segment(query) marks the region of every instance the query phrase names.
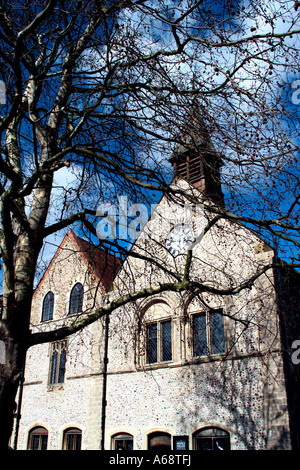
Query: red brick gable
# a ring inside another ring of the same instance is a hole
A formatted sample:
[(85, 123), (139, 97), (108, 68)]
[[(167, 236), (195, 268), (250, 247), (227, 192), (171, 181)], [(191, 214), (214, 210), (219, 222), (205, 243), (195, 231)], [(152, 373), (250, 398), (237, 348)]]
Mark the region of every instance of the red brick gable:
[(114, 255), (96, 246), (77, 236), (74, 232), (70, 232), (69, 235), (74, 241), (78, 248), (78, 252), (82, 255), (86, 263), (102, 287), (104, 293), (108, 290), (121, 265), (121, 260)]
[(107, 292), (121, 265), (122, 261), (117, 257), (111, 253), (106, 252), (106, 251), (79, 237), (71, 230), (68, 230), (43, 275), (35, 291), (37, 291), (44, 281), (55, 262), (59, 254), (64, 248), (64, 247), (69, 239), (74, 246), (74, 251), (80, 255), (84, 261), (90, 273), (94, 276), (95, 280), (99, 285), (100, 292), (103, 293)]

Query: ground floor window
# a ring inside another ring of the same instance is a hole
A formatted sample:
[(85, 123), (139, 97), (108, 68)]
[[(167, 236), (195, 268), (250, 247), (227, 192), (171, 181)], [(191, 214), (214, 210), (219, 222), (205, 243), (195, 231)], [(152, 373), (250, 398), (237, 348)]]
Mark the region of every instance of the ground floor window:
[(210, 427), (198, 431), (194, 434), (193, 438), (194, 450), (230, 450), (230, 437), (229, 433), (219, 428)]
[(167, 433), (161, 432), (153, 432), (155, 433), (151, 433), (148, 437), (148, 449), (151, 450), (157, 450), (155, 451), (163, 450), (163, 451), (167, 450), (171, 450), (171, 435)]
[(28, 450), (47, 450), (48, 436), (48, 431), (43, 427), (36, 427), (31, 430), (29, 434), (28, 445)]
[(130, 451), (128, 450), (133, 450), (133, 437), (131, 434), (127, 433), (121, 433), (114, 435), (112, 438), (112, 449), (115, 450), (125, 450)]
[(82, 433), (80, 429), (76, 428), (69, 428), (64, 431), (63, 446), (63, 450), (81, 450), (81, 443)]

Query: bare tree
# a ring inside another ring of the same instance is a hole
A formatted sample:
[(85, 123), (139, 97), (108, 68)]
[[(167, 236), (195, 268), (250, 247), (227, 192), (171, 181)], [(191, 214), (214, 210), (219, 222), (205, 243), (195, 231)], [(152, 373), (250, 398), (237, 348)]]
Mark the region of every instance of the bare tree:
[[(185, 127), (192, 104), (197, 106), (214, 145), (223, 160), (222, 182), (226, 205), (207, 208), (213, 212), (207, 230), (221, 217), (247, 223), (271, 239), (276, 238), (282, 254), (290, 265), (299, 266), (299, 183), (297, 127), (299, 111), (292, 99), (291, 87), (299, 62), (297, 40), (299, 34), (297, 4), (284, 1), (257, 1), (219, 0), (213, 4), (203, 0), (169, 1), (117, 0), (25, 2), (12, 0), (0, 4), (1, 31), (0, 40), (1, 79), (5, 86), (5, 100), (1, 100), (1, 249), (3, 272), (3, 307), (0, 325), (0, 339), (5, 345), (6, 367), (1, 366), (0, 407), (0, 443), (6, 447), (11, 431), (15, 398), (26, 351), (32, 345), (70, 335), (122, 305), (168, 289), (179, 291), (198, 287), (201, 283), (188, 279), (190, 255), (183, 278), (172, 272), (172, 281), (125, 294), (70, 325), (44, 334), (31, 334), (30, 329), (30, 311), (38, 260), (47, 237), (77, 223), (96, 236), (96, 209), (99, 203), (115, 201), (120, 193), (129, 195), (131, 201), (153, 202), (159, 192), (175, 197), (168, 187), (170, 168), (166, 159), (179, 144), (193, 145), (192, 138), (200, 129), (196, 119), (190, 126), (191, 138), (187, 143)], [(234, 294), (252, 283), (252, 278), (226, 289), (214, 289), (219, 294)], [(57, 188), (59, 175), (64, 171), (72, 176), (70, 185)], [(126, 252), (124, 246), (101, 239), (101, 247)], [(264, 267), (253, 276), (258, 278), (268, 267)]]

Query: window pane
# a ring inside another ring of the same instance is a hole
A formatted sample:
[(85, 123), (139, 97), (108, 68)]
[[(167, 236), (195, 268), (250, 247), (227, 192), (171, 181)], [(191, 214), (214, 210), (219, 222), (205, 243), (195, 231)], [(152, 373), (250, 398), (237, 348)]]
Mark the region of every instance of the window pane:
[(133, 450), (133, 440), (126, 440), (128, 441), (124, 441), (125, 449), (126, 450)]
[(193, 332), (193, 355), (196, 356), (200, 356), (207, 355), (208, 353), (207, 341), (206, 322), (206, 315), (204, 314), (202, 315), (195, 315), (194, 317)]
[(33, 444), (32, 449), (35, 450), (39, 450), (39, 436), (33, 436)]
[(230, 450), (230, 439), (228, 438), (218, 438), (213, 440), (213, 450)]
[(133, 440), (129, 440), (123, 439), (125, 440), (117, 439), (115, 441), (115, 449), (118, 450), (133, 450)]
[(47, 444), (48, 436), (46, 428), (38, 427), (32, 430), (29, 435), (28, 448), (30, 450), (47, 450)]
[(156, 323), (147, 326), (147, 359), (148, 363), (152, 363), (157, 362), (158, 359), (157, 354), (157, 325)]
[(69, 450), (73, 450), (74, 446), (74, 435), (70, 434), (69, 436), (68, 434), (68, 442), (67, 449)]
[(224, 326), (224, 322), (223, 315), (219, 312), (211, 312), (210, 316), (211, 336), (211, 340), (212, 354), (223, 353), (225, 352), (225, 343)]
[(83, 286), (79, 283), (77, 283), (73, 288), (70, 295), (69, 312), (69, 314), (74, 314), (82, 312), (83, 298)]
[(44, 436), (41, 436), (42, 441), (41, 446), (41, 450), (47, 450), (47, 444), (48, 436), (46, 435), (42, 435)]
[(61, 352), (60, 358), (60, 362), (58, 378), (58, 383), (63, 383), (64, 381), (65, 371), (66, 355), (66, 351), (64, 348)]
[(228, 432), (218, 428), (207, 428), (197, 432), (194, 436), (194, 446), (195, 450), (230, 450), (230, 436)]
[(162, 324), (161, 325), (162, 345), (162, 361), (167, 361), (172, 360), (172, 335), (171, 320), (160, 323)]
[(51, 365), (50, 378), (50, 384), (55, 384), (56, 382), (57, 363), (58, 358), (58, 354), (57, 350), (55, 350), (52, 355)]
[(113, 449), (118, 450), (133, 450), (133, 437), (131, 434), (125, 433), (120, 433), (112, 437), (112, 439)]
[(196, 441), (196, 450), (213, 450), (213, 444), (212, 439), (208, 438), (197, 438)]
[(64, 436), (63, 449), (66, 450), (81, 450), (81, 446), (82, 436), (81, 430), (77, 428), (69, 428), (64, 432)]
[(76, 444), (76, 448), (73, 450), (81, 450), (81, 438), (82, 438), (81, 434), (78, 434), (77, 437)]
[(53, 317), (54, 297), (53, 293), (52, 292), (48, 292), (45, 297), (43, 302), (42, 313), (42, 317), (41, 321), (47, 321), (52, 319)]

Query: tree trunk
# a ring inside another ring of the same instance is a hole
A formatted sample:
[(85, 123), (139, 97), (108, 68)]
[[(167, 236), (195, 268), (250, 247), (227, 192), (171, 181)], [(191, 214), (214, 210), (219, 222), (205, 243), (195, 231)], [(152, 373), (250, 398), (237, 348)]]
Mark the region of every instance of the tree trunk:
[(2, 339), (5, 344), (5, 364), (0, 364), (0, 451), (7, 450), (12, 432), (13, 428), (14, 414), (16, 410), (16, 396), (21, 376), (26, 353), (26, 349), (20, 345), (18, 340), (10, 337), (6, 334), (6, 339), (2, 333)]
[[(3, 306), (2, 317), (0, 321), (0, 339), (5, 344), (4, 359), (5, 364), (0, 364), (0, 449), (7, 449), (13, 427), (14, 413), (16, 410), (16, 396), (21, 377), (27, 349), (29, 344), (30, 326), (30, 317), (31, 303), (33, 291), (33, 281), (36, 265), (36, 259), (39, 251), (40, 243), (36, 238), (32, 241), (26, 232), (20, 234), (15, 244), (15, 252), (16, 254), (14, 263), (3, 261), (5, 276), (3, 288)], [(10, 283), (6, 282), (9, 277)]]

